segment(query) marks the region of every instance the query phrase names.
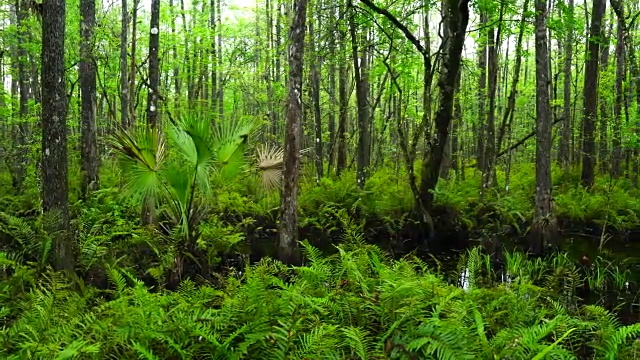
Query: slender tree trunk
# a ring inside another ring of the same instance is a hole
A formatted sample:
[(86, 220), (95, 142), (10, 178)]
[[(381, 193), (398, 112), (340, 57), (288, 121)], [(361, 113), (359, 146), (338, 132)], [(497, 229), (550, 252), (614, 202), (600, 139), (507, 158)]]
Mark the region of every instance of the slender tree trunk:
[(535, 254), (541, 254), (547, 244), (555, 243), (556, 223), (554, 218), (551, 194), (552, 183), (551, 172), (552, 122), (549, 95), (550, 75), (548, 57), (547, 32), (547, 0), (536, 0), (535, 33), (536, 75), (536, 171), (535, 216), (532, 227), (530, 249)]
[(67, 167), (67, 131), (66, 120), (67, 110), (67, 96), (65, 86), (65, 63), (64, 59), (65, 39), (65, 0), (48, 0), (43, 3), (42, 28), (42, 84), (43, 88), (42, 103), (42, 177), (43, 209), (44, 213), (52, 216), (50, 232), (54, 235), (54, 265), (56, 270), (66, 270), (72, 272), (75, 266), (75, 247), (71, 239), (69, 231), (68, 188)]
[[(175, 12), (174, 4), (174, 0), (170, 0), (169, 4), (171, 17), (171, 24), (170, 22), (172, 36), (174, 39), (174, 43), (172, 47), (172, 58), (174, 62), (172, 72), (174, 92), (174, 111), (178, 112), (182, 98), (181, 82), (180, 73), (180, 62), (178, 59), (177, 36), (176, 19), (177, 15)], [(213, 64), (214, 70), (214, 74), (211, 76), (215, 76), (215, 64)], [(213, 88), (215, 88), (215, 79), (213, 79)], [(166, 85), (169, 87), (169, 84)]]
[[(347, 62), (345, 57), (346, 49), (346, 35), (345, 30), (341, 28), (339, 31), (339, 62), (338, 88), (339, 106), (339, 120), (337, 132), (337, 156), (336, 173), (339, 177), (346, 168), (347, 139), (346, 138), (348, 115), (348, 108), (347, 79), (348, 73)], [(343, 21), (346, 14), (344, 2), (341, 2), (339, 9), (339, 17), (340, 21)]]
[(121, 41), (120, 48), (120, 86), (121, 124), (123, 128), (127, 129), (130, 125), (128, 114), (129, 108), (129, 86), (127, 62), (128, 34), (128, 25), (129, 21), (127, 5), (127, 0), (122, 0), (121, 36), (120, 41)]
[(129, 79), (129, 89), (128, 93), (129, 99), (129, 126), (135, 125), (136, 115), (136, 105), (137, 101), (136, 82), (136, 68), (137, 34), (137, 16), (140, 0), (133, 0), (132, 19), (132, 33), (131, 55)]
[(160, 5), (160, 0), (152, 0), (151, 5), (150, 38), (149, 36), (149, 61), (148, 70), (149, 76), (147, 108), (147, 125), (153, 128), (158, 127), (158, 102), (159, 98), (158, 94), (159, 84), (159, 35), (160, 31), (159, 27)]
[(598, 64), (599, 46), (602, 36), (602, 21), (605, 11), (605, 0), (594, 0), (593, 5), (592, 18), (588, 43), (588, 51), (585, 72), (589, 76), (585, 76), (584, 87), (584, 98), (583, 102), (584, 106), (583, 119), (583, 144), (582, 171), (581, 180), (583, 185), (588, 188), (592, 186), (594, 181), (595, 159), (595, 123), (597, 115), (597, 92), (599, 68)]
[(369, 126), (370, 112), (370, 107), (368, 98), (369, 92), (369, 86), (367, 64), (367, 51), (362, 51), (361, 57), (358, 45), (355, 20), (355, 10), (351, 1), (352, 0), (348, 0), (348, 5), (350, 9), (349, 24), (349, 28), (351, 37), (353, 66), (356, 86), (356, 93), (358, 120), (358, 132), (359, 136), (358, 141), (357, 166), (357, 183), (360, 188), (364, 187), (368, 177), (370, 152), (370, 130)]
[(302, 111), (302, 78), (307, 0), (296, 0), (294, 7), (294, 15), (290, 33), (289, 64), (287, 121), (285, 135), (285, 142), (283, 167), (283, 191), (281, 201), (281, 208), (282, 214), (278, 255), (281, 261), (288, 264), (297, 264), (300, 260), (300, 255), (298, 249), (298, 233), (297, 198), (300, 167), (300, 147), (299, 130)]
[[(158, 109), (159, 67), (159, 58), (158, 54), (159, 46), (159, 28), (160, 0), (152, 0), (151, 5), (150, 35), (149, 42), (148, 79), (148, 86), (147, 109), (146, 113), (147, 121), (147, 126), (153, 129), (158, 126)], [(149, 197), (147, 201), (142, 205), (141, 218), (144, 225), (156, 223), (155, 210), (156, 205), (153, 197)]]
[[(628, 64), (632, 83), (629, 89), (631, 98), (635, 93), (636, 103), (636, 113), (640, 113), (640, 67), (636, 61), (636, 50), (633, 44), (633, 39), (627, 26), (624, 11), (624, 5), (622, 1), (618, 0), (609, 0), (617, 17), (619, 26), (622, 26), (624, 34), (623, 37), (625, 40), (626, 54), (628, 58)], [(640, 164), (637, 158), (638, 154), (638, 149), (633, 149), (628, 155), (631, 159), (631, 152), (633, 153), (633, 161), (632, 179), (635, 185), (637, 185), (638, 179), (638, 175), (640, 168)], [(640, 121), (636, 120), (634, 127), (634, 131), (636, 135), (640, 132)], [(625, 110), (628, 114), (628, 106), (625, 106)]]
[[(276, 0), (276, 19), (274, 45), (275, 52), (274, 71), (274, 80), (276, 84), (281, 84), (281, 59), (283, 53), (281, 43), (282, 14), (282, 7), (281, 0)], [(280, 99), (278, 96), (277, 101), (278, 101), (276, 109), (278, 109), (274, 114), (274, 122), (276, 125), (275, 134), (280, 134), (280, 129), (282, 129), (280, 118), (280, 111), (281, 107), (280, 103)]]
[[(602, 96), (603, 92), (598, 88), (599, 108), (599, 112), (598, 116), (599, 120), (599, 126), (598, 133), (599, 137), (598, 146), (599, 170), (602, 173), (606, 173), (610, 161), (607, 161), (608, 151), (607, 137), (609, 117), (608, 110), (608, 106), (606, 97)], [(604, 37), (602, 41), (601, 48), (600, 70), (601, 74), (606, 74), (609, 63), (609, 46), (612, 29), (612, 25), (610, 22), (608, 33)]]
[(498, 77), (498, 44), (500, 41), (503, 9), (504, 3), (501, 3), (500, 14), (498, 22), (497, 34), (494, 34), (493, 26), (489, 29), (488, 40), (488, 57), (489, 93), (488, 97), (489, 101), (489, 111), (487, 115), (486, 131), (487, 133), (485, 148), (482, 187), (482, 195), (486, 189), (492, 185), (493, 179), (493, 170), (495, 159), (495, 150), (496, 146), (495, 131), (496, 96)]
[(460, 91), (460, 80), (461, 76), (459, 72), (456, 82), (455, 91), (456, 95), (454, 105), (451, 133), (451, 167), (454, 171), (457, 179), (459, 176), (459, 171), (461, 167), (460, 163), (461, 143), (459, 140), (462, 120), (462, 101)]
[(523, 8), (524, 10), (522, 14), (516, 46), (515, 60), (513, 77), (507, 102), (507, 106), (504, 115), (499, 131), (497, 140), (496, 153), (499, 153), (502, 149), (503, 141), (505, 133), (510, 130), (513, 119), (513, 115), (515, 110), (517, 92), (520, 76), (523, 48), (522, 44), (525, 30), (527, 23), (529, 0), (525, 0)]
[(221, 4), (222, 0), (218, 0), (216, 4), (217, 28), (218, 31), (217, 36), (217, 55), (216, 66), (219, 73), (218, 77), (217, 90), (217, 100), (216, 100), (218, 107), (218, 119), (222, 120), (224, 116), (224, 80), (220, 74), (220, 70), (222, 66), (222, 48), (222, 36), (220, 30), (221, 25), (222, 27), (221, 16)]
[(439, 106), (435, 118), (436, 133), (429, 147), (430, 157), (428, 162), (423, 162), (422, 175), (420, 190), (422, 201), (429, 210), (433, 205), (433, 191), (436, 187), (439, 179), (439, 172), (443, 157), (444, 150), (448, 137), (449, 124), (452, 118), (456, 78), (460, 70), (463, 48), (469, 17), (469, 0), (447, 0), (449, 11), (445, 24), (452, 35), (445, 48), (443, 57), (441, 61), (440, 76), (438, 81), (439, 95)]
[(478, 132), (476, 133), (477, 141), (477, 160), (478, 168), (483, 172), (485, 168), (485, 126), (484, 121), (479, 120), (484, 118), (485, 114), (486, 89), (487, 77), (487, 37), (485, 28), (488, 21), (487, 14), (483, 11), (480, 15), (480, 25), (482, 35), (479, 40), (478, 49), (478, 60), (477, 65), (479, 70), (479, 74), (477, 94), (478, 113), (477, 117), (479, 122), (478, 127)]
[(32, 95), (29, 86), (27, 68), (28, 63), (26, 23), (29, 12), (27, 2), (23, 0), (17, 0), (15, 6), (16, 16), (18, 29), (17, 50), (17, 67), (18, 73), (17, 80), (17, 84), (19, 92), (19, 111), (17, 125), (13, 127), (13, 157), (11, 173), (13, 187), (18, 194), (22, 193), (25, 179), (29, 162), (28, 151), (29, 125), (28, 121), (29, 109), (28, 104)]
[(82, 39), (81, 48), (81, 59), (79, 72), (82, 109), (81, 132), (81, 160), (83, 177), (82, 184), (82, 192), (84, 195), (99, 188), (99, 159), (97, 141), (96, 108), (96, 65), (93, 55), (93, 40), (95, 23), (96, 19), (95, 14), (95, 0), (82, 0), (80, 4), (81, 19), (81, 35)]
[(329, 141), (327, 145), (328, 151), (328, 169), (327, 173), (330, 174), (334, 163), (336, 139), (336, 125), (335, 121), (336, 115), (336, 54), (335, 47), (336, 49), (335, 39), (337, 24), (335, 17), (335, 12), (331, 6), (331, 16), (330, 35), (328, 41), (329, 55), (330, 59), (328, 72), (329, 74), (329, 86), (328, 90), (329, 100), (328, 125), (329, 137)]
[(317, 180), (318, 182), (323, 176), (323, 151), (322, 128), (322, 122), (320, 104), (320, 76), (321, 69), (320, 58), (316, 52), (316, 35), (314, 27), (314, 20), (309, 21), (309, 33), (312, 57), (311, 70), (310, 69), (311, 81), (311, 94), (315, 126), (315, 137), (314, 141), (315, 145), (315, 160)]
[(573, 33), (575, 29), (571, 18), (574, 13), (574, 0), (568, 0), (568, 19), (565, 25), (567, 29), (567, 33), (564, 45), (564, 73), (563, 96), (563, 118), (561, 132), (561, 137), (559, 153), (560, 153), (560, 163), (565, 170), (569, 167), (571, 160), (571, 155), (570, 146), (572, 133), (571, 94), (572, 68)]
[[(218, 53), (217, 44), (217, 28), (216, 5), (216, 0), (211, 0), (210, 5), (210, 13), (211, 35), (211, 64), (212, 68), (211, 73), (212, 93), (211, 100), (211, 108), (214, 114), (216, 114), (218, 110), (218, 59), (217, 51)], [(268, 78), (267, 81), (271, 81)], [(268, 30), (271, 31), (271, 28)]]
[[(620, 176), (621, 172), (622, 148), (621, 143), (622, 137), (621, 133), (622, 109), (624, 105), (624, 90), (623, 85), (626, 81), (626, 72), (625, 63), (626, 59), (624, 39), (625, 29), (624, 9), (620, 6), (620, 12), (617, 19), (617, 38), (615, 50), (616, 66), (615, 89), (616, 93), (615, 97), (614, 110), (613, 135), (612, 143), (613, 151), (611, 171), (612, 176), (616, 177)], [(612, 0), (612, 8), (614, 2)]]

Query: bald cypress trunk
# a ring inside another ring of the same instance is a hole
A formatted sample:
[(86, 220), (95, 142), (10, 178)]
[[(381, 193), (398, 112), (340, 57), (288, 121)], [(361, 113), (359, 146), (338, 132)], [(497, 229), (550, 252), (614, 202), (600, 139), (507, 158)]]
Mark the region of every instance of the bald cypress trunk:
[(84, 196), (89, 192), (95, 190), (99, 187), (99, 180), (98, 176), (99, 166), (97, 139), (96, 110), (96, 66), (93, 57), (92, 51), (94, 30), (96, 18), (95, 15), (95, 0), (82, 0), (80, 6), (82, 20), (81, 21), (81, 35), (82, 39), (81, 48), (81, 58), (79, 73), (80, 79), (81, 101), (81, 167), (83, 176), (82, 183), (82, 192)]
[(297, 206), (298, 184), (300, 172), (300, 142), (299, 138), (302, 114), (302, 78), (307, 0), (297, 0), (294, 5), (293, 21), (290, 31), (288, 93), (283, 166), (283, 190), (281, 200), (281, 209), (282, 213), (278, 254), (281, 261), (290, 264), (297, 264), (300, 260), (300, 255), (298, 249), (298, 225)]
[(536, 0), (535, 35), (536, 88), (536, 182), (535, 205), (535, 215), (530, 235), (530, 248), (533, 254), (541, 254), (544, 250), (546, 245), (555, 242), (556, 224), (552, 208), (551, 189), (552, 182), (551, 172), (552, 123), (549, 90), (550, 80), (549, 76), (550, 72), (549, 68), (547, 34), (547, 0)]
[(586, 187), (592, 187), (594, 180), (594, 175), (596, 162), (595, 145), (595, 126), (597, 114), (597, 91), (599, 68), (598, 64), (599, 60), (599, 52), (602, 35), (602, 21), (605, 11), (605, 0), (594, 0), (588, 45), (587, 60), (584, 73), (590, 76), (585, 76), (583, 102), (584, 106), (583, 121), (582, 173), (581, 178), (582, 184)]
[(51, 217), (49, 232), (54, 235), (54, 267), (58, 270), (64, 270), (73, 271), (75, 266), (74, 244), (69, 236), (68, 186), (67, 179), (67, 128), (66, 124), (67, 106), (64, 53), (65, 33), (65, 0), (48, 0), (43, 3), (42, 30), (42, 116), (41, 120), (42, 128), (42, 174), (43, 212)]

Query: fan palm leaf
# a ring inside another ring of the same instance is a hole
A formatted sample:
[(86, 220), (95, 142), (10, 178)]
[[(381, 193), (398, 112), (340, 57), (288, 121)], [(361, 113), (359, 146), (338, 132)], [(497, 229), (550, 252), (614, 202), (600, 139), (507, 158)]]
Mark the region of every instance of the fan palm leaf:
[(217, 123), (213, 130), (212, 144), (214, 145), (217, 170), (223, 179), (228, 180), (239, 174), (242, 167), (245, 163), (245, 152), (249, 137), (253, 134), (257, 127), (257, 122), (249, 117), (239, 121), (229, 121), (227, 120)]
[(186, 116), (181, 118), (169, 128), (168, 132), (173, 144), (178, 148), (180, 154), (195, 173), (195, 177), (196, 183), (200, 191), (207, 193), (210, 189), (209, 175), (215, 170), (216, 158), (212, 126), (208, 120), (195, 116)]
[(125, 188), (131, 196), (138, 198), (144, 201), (148, 199), (157, 197), (162, 188), (160, 176), (160, 171), (164, 165), (166, 157), (166, 142), (160, 131), (156, 128), (151, 128), (146, 127), (131, 131), (122, 129), (118, 129), (108, 140), (111, 147), (117, 151), (121, 156), (123, 169), (127, 174), (125, 182)]

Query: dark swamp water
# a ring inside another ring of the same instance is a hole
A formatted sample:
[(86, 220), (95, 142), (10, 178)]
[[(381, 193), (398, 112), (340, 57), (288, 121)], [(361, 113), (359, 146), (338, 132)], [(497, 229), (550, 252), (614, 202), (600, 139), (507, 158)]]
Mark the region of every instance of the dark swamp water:
[[(576, 232), (565, 232), (560, 235), (556, 251), (541, 257), (533, 257), (526, 254), (527, 245), (526, 238), (519, 236), (493, 236), (491, 241), (481, 236), (472, 237), (467, 233), (450, 235), (428, 244), (409, 237), (390, 237), (386, 234), (370, 234), (364, 226), (364, 241), (379, 246), (395, 259), (410, 255), (416, 256), (442, 275), (450, 283), (465, 288), (469, 286), (470, 273), (469, 262), (470, 253), (477, 247), (482, 265), (474, 272), (476, 284), (493, 285), (510, 282), (509, 266), (514, 269), (513, 256), (508, 260), (510, 254), (516, 253), (531, 266), (545, 268), (544, 274), (532, 282), (548, 288), (550, 283), (555, 295), (568, 299), (568, 303), (576, 305), (591, 304), (601, 305), (617, 314), (621, 322), (625, 324), (640, 322), (640, 299), (638, 295), (640, 283), (640, 236), (606, 236), (601, 248), (601, 236)], [(249, 234), (242, 256), (227, 258), (223, 267), (236, 267), (248, 263), (254, 263), (266, 256), (275, 257), (278, 238), (275, 229), (262, 229), (257, 233)], [(344, 236), (316, 230), (301, 232), (301, 238), (328, 255), (336, 252), (336, 245), (343, 241)]]

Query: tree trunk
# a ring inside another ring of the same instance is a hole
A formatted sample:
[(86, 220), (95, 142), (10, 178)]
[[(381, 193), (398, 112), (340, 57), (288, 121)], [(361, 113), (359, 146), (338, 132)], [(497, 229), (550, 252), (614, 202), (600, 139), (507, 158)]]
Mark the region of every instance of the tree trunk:
[[(337, 133), (337, 154), (336, 173), (339, 177), (346, 168), (347, 139), (346, 138), (348, 115), (348, 108), (347, 79), (348, 73), (347, 62), (345, 57), (346, 47), (346, 35), (345, 30), (340, 27), (339, 34), (339, 51), (340, 57), (338, 75), (339, 119)], [(342, 1), (339, 7), (339, 19), (344, 19), (346, 13), (344, 4)]]
[(93, 41), (95, 23), (96, 19), (95, 14), (95, 0), (82, 0), (80, 5), (81, 19), (81, 35), (82, 39), (81, 48), (81, 59), (79, 71), (82, 110), (81, 119), (81, 167), (83, 176), (82, 183), (82, 194), (86, 196), (87, 193), (98, 189), (99, 185), (99, 159), (97, 143), (96, 104), (96, 66), (93, 55)]
[[(148, 91), (146, 115), (147, 126), (153, 129), (158, 126), (158, 108), (159, 68), (159, 58), (158, 54), (159, 46), (159, 26), (160, 0), (152, 0), (151, 5), (150, 35), (149, 40), (148, 80)], [(143, 225), (154, 224), (156, 221), (155, 211), (156, 205), (153, 197), (149, 197), (142, 205), (141, 214), (141, 220)]]
[(152, 0), (151, 5), (150, 38), (149, 36), (149, 61), (148, 65), (149, 83), (147, 106), (147, 125), (154, 129), (158, 124), (158, 108), (159, 70), (159, 35), (160, 31), (159, 27), (160, 5), (160, 0)]
[(127, 129), (130, 125), (129, 117), (128, 116), (130, 96), (127, 64), (128, 32), (128, 25), (129, 21), (127, 5), (127, 0), (122, 0), (121, 36), (120, 41), (121, 41), (120, 48), (120, 86), (121, 124), (123, 128)]
[(65, 39), (65, 0), (47, 0), (42, 5), (43, 12), (42, 19), (42, 84), (43, 88), (42, 101), (42, 175), (43, 209), (44, 213), (52, 216), (50, 232), (54, 237), (54, 266), (56, 270), (62, 270), (73, 271), (75, 266), (74, 246), (69, 233), (68, 185), (67, 170), (67, 129), (66, 125), (67, 103), (67, 96), (65, 86), (65, 63), (64, 59)]
[[(217, 28), (216, 5), (216, 0), (211, 0), (210, 5), (210, 13), (211, 35), (211, 64), (212, 68), (211, 73), (211, 80), (212, 88), (211, 105), (212, 113), (215, 114), (218, 112), (218, 66), (217, 59), (218, 61), (217, 52), (219, 51), (217, 48)], [(269, 32), (271, 29), (269, 26)], [(268, 78), (267, 81), (271, 81)]]
[(556, 224), (553, 213), (551, 193), (552, 182), (551, 174), (552, 121), (549, 94), (549, 84), (550, 86), (547, 35), (547, 4), (546, 0), (536, 0), (535, 33), (536, 81), (536, 171), (535, 216), (531, 231), (530, 249), (533, 254), (542, 254), (547, 244), (555, 243)]
[(132, 39), (131, 50), (130, 71), (128, 80), (129, 89), (128, 93), (129, 99), (129, 126), (135, 125), (136, 115), (136, 105), (137, 101), (136, 82), (136, 63), (137, 41), (137, 16), (140, 0), (133, 0), (132, 19)]
[[(611, 172), (612, 176), (617, 177), (621, 174), (621, 166), (622, 154), (621, 139), (622, 141), (621, 128), (622, 111), (624, 100), (624, 90), (623, 85), (626, 81), (625, 55), (624, 34), (625, 24), (624, 13), (624, 9), (620, 7), (620, 12), (617, 19), (617, 38), (615, 50), (616, 64), (615, 91), (614, 116), (612, 145), (613, 149), (613, 153), (611, 165)], [(612, 8), (614, 2), (612, 0)]]
[[(570, 146), (572, 133), (571, 97), (572, 65), (573, 35), (574, 24), (571, 18), (566, 23), (567, 33), (564, 45), (564, 73), (563, 96), (563, 118), (559, 154), (560, 162), (565, 171), (570, 164), (571, 156)], [(571, 17), (574, 13), (574, 0), (568, 0), (568, 12)]]
[(288, 104), (286, 114), (286, 124), (283, 167), (283, 184), (281, 204), (282, 213), (278, 254), (280, 260), (288, 264), (299, 264), (300, 256), (298, 249), (298, 230), (297, 201), (300, 166), (300, 141), (299, 137), (302, 112), (302, 78), (307, 0), (297, 0), (294, 5), (294, 15), (290, 32), (289, 65), (288, 92)]
[(328, 164), (327, 173), (330, 174), (334, 163), (335, 154), (336, 134), (336, 97), (336, 40), (335, 38), (337, 26), (337, 21), (335, 17), (335, 8), (331, 6), (330, 14), (331, 22), (329, 29), (330, 33), (328, 41), (328, 48), (330, 61), (328, 67), (329, 84), (328, 91), (329, 100), (328, 121), (328, 125), (329, 139), (327, 144), (328, 158)]
[(502, 150), (502, 146), (505, 133), (510, 130), (513, 119), (513, 115), (515, 111), (516, 99), (517, 91), (520, 77), (520, 73), (522, 61), (522, 44), (525, 30), (527, 23), (529, 0), (525, 0), (523, 8), (524, 10), (522, 14), (516, 46), (515, 60), (513, 77), (507, 103), (507, 105), (499, 131), (497, 140), (496, 153), (498, 153)]
[(26, 22), (29, 14), (28, 5), (26, 1), (17, 0), (15, 6), (16, 15), (18, 30), (17, 53), (17, 61), (18, 79), (17, 84), (19, 92), (19, 110), (17, 126), (14, 125), (13, 144), (13, 157), (11, 173), (13, 187), (18, 194), (22, 193), (29, 161), (28, 150), (29, 125), (28, 121), (29, 109), (28, 105), (31, 97), (31, 93), (28, 81), (27, 64), (28, 66), (28, 54), (26, 49), (27, 43)]
[[(626, 20), (624, 16), (624, 9), (622, 1), (618, 0), (611, 0), (610, 2), (618, 19), (618, 24), (623, 27), (626, 51), (631, 78), (633, 79), (632, 84), (629, 88), (631, 96), (635, 91), (636, 105), (636, 113), (640, 113), (640, 67), (636, 61), (635, 49), (633, 43), (633, 39), (630, 33), (630, 29), (627, 28)], [(640, 164), (637, 159), (638, 149), (632, 150), (634, 157), (633, 162), (632, 179), (635, 185), (637, 186)], [(640, 121), (636, 120), (633, 128), (636, 135), (640, 132)], [(628, 108), (626, 105), (625, 109), (628, 113)], [(632, 157), (630, 153), (628, 157)]]
[(493, 180), (493, 170), (495, 159), (495, 147), (496, 149), (495, 128), (496, 96), (498, 76), (498, 48), (497, 44), (500, 43), (502, 19), (504, 1), (500, 8), (500, 14), (498, 22), (497, 34), (494, 34), (494, 30), (491, 26), (487, 37), (488, 41), (488, 87), (489, 111), (487, 115), (486, 131), (487, 135), (485, 145), (484, 162), (481, 197), (489, 186), (491, 187)]
[(481, 121), (485, 115), (486, 84), (487, 82), (487, 37), (485, 28), (488, 21), (486, 13), (483, 11), (480, 15), (480, 28), (482, 28), (478, 46), (478, 56), (477, 65), (479, 70), (479, 74), (477, 94), (478, 113), (477, 117), (479, 122), (478, 127), (478, 132), (476, 133), (477, 141), (477, 160), (478, 168), (483, 172), (485, 168), (485, 128), (484, 121)]
[(356, 89), (356, 94), (358, 121), (358, 136), (357, 169), (357, 183), (360, 188), (364, 188), (368, 175), (368, 171), (370, 154), (370, 131), (369, 127), (370, 111), (370, 107), (368, 98), (369, 92), (369, 83), (367, 65), (367, 51), (362, 51), (361, 57), (358, 45), (355, 20), (355, 9), (351, 1), (349, 0), (348, 5), (350, 9), (349, 24), (349, 28), (351, 37), (353, 65)]
[(449, 12), (445, 23), (452, 35), (445, 48), (441, 64), (438, 86), (439, 90), (439, 107), (435, 117), (436, 134), (429, 147), (430, 156), (427, 162), (423, 162), (420, 190), (423, 204), (429, 208), (433, 207), (433, 191), (436, 187), (439, 179), (439, 173), (448, 136), (449, 124), (452, 118), (456, 78), (460, 70), (462, 51), (465, 39), (467, 25), (469, 20), (469, 0), (447, 0)]
[(583, 143), (582, 170), (581, 181), (584, 186), (588, 188), (592, 186), (594, 181), (595, 159), (595, 124), (597, 113), (597, 91), (599, 68), (598, 64), (599, 46), (602, 36), (602, 21), (605, 11), (605, 0), (593, 0), (593, 7), (590, 31), (588, 42), (588, 54), (585, 67), (585, 73), (590, 76), (585, 76), (583, 102), (584, 106), (583, 119)]
[[(599, 95), (604, 92), (598, 89), (599, 107), (599, 112), (598, 116), (599, 120), (599, 126), (598, 133), (599, 137), (598, 146), (599, 170), (602, 173), (606, 173), (609, 162), (607, 160), (608, 152), (607, 135), (609, 118), (608, 111), (608, 106), (606, 97)], [(609, 63), (609, 46), (612, 29), (612, 25), (610, 22), (607, 34), (603, 38), (600, 51), (601, 52), (600, 69), (601, 74), (606, 74)]]
[[(218, 0), (216, 4), (217, 28), (218, 28), (217, 41), (217, 56), (216, 65), (219, 71), (222, 65), (222, 36), (220, 32), (221, 22), (221, 0)], [(224, 116), (224, 82), (221, 76), (218, 77), (217, 92), (217, 100), (216, 100), (218, 107), (218, 118), (221, 122)]]
[(323, 176), (323, 151), (322, 128), (322, 121), (320, 107), (320, 58), (316, 52), (316, 36), (314, 26), (314, 21), (309, 21), (309, 33), (312, 57), (311, 70), (310, 69), (311, 81), (311, 94), (315, 126), (315, 137), (314, 141), (315, 147), (315, 161), (317, 179), (318, 183)]

